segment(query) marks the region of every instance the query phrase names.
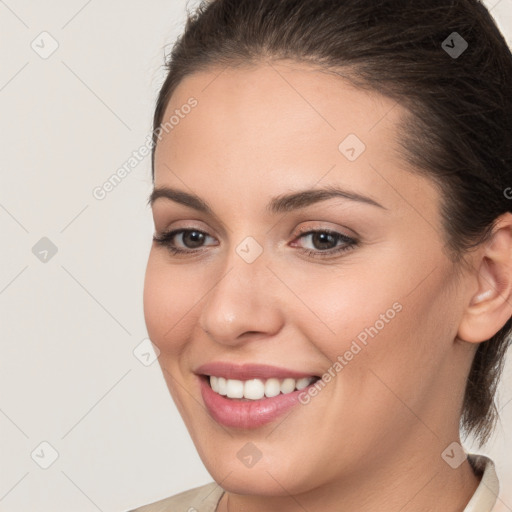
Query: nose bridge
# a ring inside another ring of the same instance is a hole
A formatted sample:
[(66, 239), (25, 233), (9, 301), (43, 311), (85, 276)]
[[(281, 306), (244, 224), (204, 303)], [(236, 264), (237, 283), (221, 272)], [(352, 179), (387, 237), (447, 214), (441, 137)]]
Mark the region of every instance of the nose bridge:
[(261, 244), (251, 237), (247, 237), (237, 245), (232, 248), (223, 265), (218, 267), (223, 269), (219, 273), (211, 291), (207, 295), (201, 309), (200, 318), (201, 327), (217, 342), (226, 343), (235, 343), (240, 336), (247, 332), (256, 332), (270, 334), (279, 330), (281, 314), (278, 303), (272, 299), (273, 295), (270, 282), (272, 275), (267, 266), (268, 260)]

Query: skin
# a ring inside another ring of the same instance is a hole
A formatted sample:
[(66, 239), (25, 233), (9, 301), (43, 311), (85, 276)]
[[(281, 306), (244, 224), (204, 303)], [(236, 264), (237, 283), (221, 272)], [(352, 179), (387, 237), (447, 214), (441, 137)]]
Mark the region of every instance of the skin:
[[(156, 144), (155, 187), (168, 186), (198, 195), (214, 209), (214, 217), (162, 197), (152, 204), (156, 235), (168, 229), (197, 229), (208, 235), (199, 247), (187, 236), (176, 235), (173, 243), (184, 250), (200, 247), (195, 254), (173, 256), (166, 247), (153, 243), (147, 266), (144, 293), (144, 310), (149, 336), (160, 351), (159, 362), (171, 394), (210, 475), (226, 490), (218, 511), (394, 511), (463, 511), (479, 483), (466, 460), (455, 470), (440, 456), (451, 443), (460, 441), (458, 426), (465, 383), (477, 345), (499, 331), (511, 314), (511, 216), (503, 216), (491, 241), (468, 256), (471, 265), (458, 278), (443, 246), (438, 192), (429, 180), (413, 172), (398, 154), (395, 133), (406, 111), (390, 99), (352, 87), (346, 80), (297, 62), (283, 61), (242, 67), (214, 68), (185, 77), (171, 97), (164, 120), (194, 96), (199, 104)], [(306, 405), (301, 405), (269, 425), (249, 430), (229, 428), (218, 425), (206, 411), (193, 369), (209, 361), (268, 363), (321, 376), (350, 346), (353, 340), (398, 301), (403, 309)], [(384, 208), (340, 198), (330, 199), (300, 210), (274, 215), (264, 209), (271, 196), (334, 184), (374, 199)], [(330, 229), (357, 239), (356, 247), (325, 259), (306, 255), (301, 248), (321, 252), (344, 243), (340, 241), (324, 246), (297, 231), (301, 228)], [(352, 132), (366, 144), (366, 150), (352, 163), (337, 149), (341, 141)], [(235, 250), (248, 235), (257, 240), (264, 252), (250, 265)], [(254, 443), (263, 455), (252, 468), (242, 465), (236, 454), (248, 441)]]

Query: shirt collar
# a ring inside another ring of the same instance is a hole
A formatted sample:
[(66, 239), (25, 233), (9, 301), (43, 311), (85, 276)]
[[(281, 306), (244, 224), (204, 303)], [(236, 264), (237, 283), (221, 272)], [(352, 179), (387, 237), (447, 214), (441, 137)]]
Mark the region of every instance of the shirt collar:
[(495, 505), (499, 494), (499, 483), (496, 472), (494, 462), (489, 458), (483, 455), (475, 454), (467, 454), (470, 463), (476, 475), (481, 478), (480, 483), (471, 499), (467, 505), (463, 512), (491, 512)]

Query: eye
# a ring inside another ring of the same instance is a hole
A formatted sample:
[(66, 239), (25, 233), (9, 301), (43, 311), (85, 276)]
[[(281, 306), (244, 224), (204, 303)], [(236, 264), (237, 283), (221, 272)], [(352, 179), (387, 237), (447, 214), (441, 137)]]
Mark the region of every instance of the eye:
[[(358, 242), (352, 238), (333, 230), (328, 229), (314, 230), (303, 231), (296, 240), (305, 239), (310, 238), (314, 249), (301, 248), (301, 251), (309, 256), (322, 258), (334, 256), (355, 247)], [(153, 239), (158, 245), (166, 247), (171, 254), (178, 255), (192, 254), (198, 252), (202, 249), (204, 243), (207, 238), (213, 238), (206, 233), (197, 229), (189, 228), (191, 229), (179, 229), (167, 231), (159, 235), (155, 235)], [(181, 246), (176, 244), (176, 240), (180, 241)]]
[(320, 230), (309, 230), (304, 232), (296, 239), (305, 239), (309, 238), (313, 246), (313, 249), (302, 249), (303, 252), (312, 257), (332, 257), (332, 256), (349, 250), (355, 247), (358, 244), (356, 240), (341, 233), (328, 229), (322, 229)]
[[(178, 229), (169, 231), (156, 235), (152, 239), (159, 245), (164, 246), (173, 254), (194, 252), (198, 249), (200, 249), (202, 244), (206, 238), (213, 238), (206, 233), (196, 229)], [(175, 243), (175, 238), (179, 240), (181, 238), (182, 247), (176, 246)]]

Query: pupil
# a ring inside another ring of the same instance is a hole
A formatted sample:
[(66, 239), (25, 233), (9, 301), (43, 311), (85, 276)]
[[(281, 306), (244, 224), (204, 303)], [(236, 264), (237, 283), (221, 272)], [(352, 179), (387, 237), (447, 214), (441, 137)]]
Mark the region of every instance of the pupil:
[[(185, 233), (185, 237), (190, 237), (192, 240), (192, 247), (188, 247), (190, 248), (194, 248), (201, 245), (203, 234), (195, 231), (191, 231), (186, 234)], [(186, 243), (185, 245), (189, 246), (190, 245)]]
[(319, 244), (321, 246), (316, 248), (330, 248), (321, 245), (327, 243), (327, 246), (328, 245), (334, 241), (334, 237), (332, 234), (326, 233), (317, 233), (313, 235), (313, 240), (315, 247), (317, 244), (315, 243), (319, 241)]

